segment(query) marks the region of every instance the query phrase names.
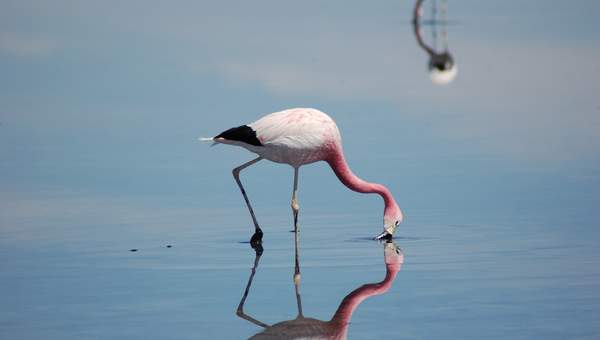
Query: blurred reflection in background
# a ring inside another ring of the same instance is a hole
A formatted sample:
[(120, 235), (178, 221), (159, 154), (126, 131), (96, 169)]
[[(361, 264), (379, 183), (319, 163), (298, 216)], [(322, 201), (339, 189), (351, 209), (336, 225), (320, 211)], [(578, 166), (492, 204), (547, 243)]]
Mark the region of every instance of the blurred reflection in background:
[(300, 292), (300, 272), (299, 257), (298, 234), (296, 235), (294, 282), (297, 302), (297, 317), (292, 320), (288, 320), (269, 325), (245, 313), (243, 308), (247, 297), (262, 254), (262, 247), (256, 248), (256, 254), (253, 267), (244, 293), (237, 310), (238, 316), (265, 329), (249, 338), (253, 339), (346, 339), (349, 324), (353, 313), (361, 302), (372, 296), (383, 294), (389, 290), (399, 271), (404, 259), (401, 249), (391, 240), (387, 241), (383, 244), (386, 273), (385, 277), (381, 282), (365, 284), (348, 294), (342, 301), (332, 318), (328, 322), (303, 316)]
[[(454, 80), (457, 74), (457, 66), (448, 50), (447, 19), (446, 21), (447, 5), (447, 1), (443, 0), (439, 1), (435, 0), (428, 1), (431, 5), (431, 19), (422, 19), (424, 13), (423, 4), (424, 0), (417, 0), (415, 3), (412, 22), (415, 36), (418, 44), (429, 56), (428, 70), (431, 81), (435, 84), (441, 85), (448, 84)], [(427, 26), (431, 27), (431, 44), (429, 45), (423, 40), (423, 26)], [(441, 41), (437, 38), (441, 36)]]

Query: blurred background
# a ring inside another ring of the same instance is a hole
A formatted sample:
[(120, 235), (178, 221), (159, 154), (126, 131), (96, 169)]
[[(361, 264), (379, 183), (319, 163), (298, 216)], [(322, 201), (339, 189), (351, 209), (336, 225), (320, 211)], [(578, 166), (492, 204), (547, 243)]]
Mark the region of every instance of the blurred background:
[[(597, 253), (600, 236), (600, 85), (600, 46), (599, 3), (590, 0), (562, 1), (310, 1), (173, 1), (0, 1), (0, 337), (21, 339), (246, 338), (260, 330), (234, 315), (254, 256), (246, 242), (252, 233), (251, 222), (230, 170), (254, 157), (243, 149), (224, 146), (209, 147), (196, 140), (290, 107), (314, 107), (332, 115), (341, 130), (346, 156), (355, 174), (389, 186), (407, 216), (395, 240), (405, 253), (405, 265), (386, 297), (369, 299), (354, 317), (349, 336), (356, 339), (403, 338), (597, 338), (600, 334), (600, 258)], [(381, 202), (378, 197), (355, 194), (343, 187), (325, 163), (302, 167), (299, 194), (303, 235), (303, 287), (307, 313), (326, 320), (344, 295), (361, 284), (379, 281), (385, 272), (380, 245), (365, 239), (380, 232)], [(263, 161), (241, 174), (265, 234), (262, 279), (253, 308), (272, 323), (294, 317), (293, 268), (290, 199), (293, 173), (292, 168)]]

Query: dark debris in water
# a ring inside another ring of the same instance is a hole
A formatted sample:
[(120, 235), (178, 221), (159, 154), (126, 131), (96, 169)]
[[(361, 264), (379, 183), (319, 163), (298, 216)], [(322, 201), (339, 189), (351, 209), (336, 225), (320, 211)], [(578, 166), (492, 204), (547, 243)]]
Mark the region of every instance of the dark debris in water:
[[(140, 250), (139, 248), (132, 248), (128, 250), (131, 252), (136, 252)], [(166, 247), (164, 248), (172, 248), (173, 246), (174, 245), (168, 244), (164, 246)], [(155, 249), (159, 247), (155, 247), (154, 249)], [(145, 248), (143, 249), (148, 249), (146, 248)]]

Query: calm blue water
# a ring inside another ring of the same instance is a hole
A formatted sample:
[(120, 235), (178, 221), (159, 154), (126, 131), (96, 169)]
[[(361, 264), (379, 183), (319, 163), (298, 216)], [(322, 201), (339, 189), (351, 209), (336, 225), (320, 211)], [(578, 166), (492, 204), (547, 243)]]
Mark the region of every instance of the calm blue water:
[[(263, 329), (235, 315), (256, 257), (248, 242), (252, 223), (229, 171), (253, 157), (245, 150), (223, 146), (211, 148), (195, 140), (288, 107), (315, 107), (331, 114), (341, 129), (348, 161), (357, 175), (389, 186), (407, 215), (394, 241), (404, 254), (404, 264), (386, 294), (370, 297), (356, 308), (347, 331), (349, 339), (483, 339), (596, 339), (600, 337), (600, 212), (600, 86), (600, 29), (597, 2), (448, 1), (446, 15), (440, 0), (434, 20), (431, 0), (423, 1), (422, 39), (431, 46), (450, 53), (458, 71), (451, 83), (437, 86), (429, 79), (429, 56), (417, 43), (412, 24), (413, 2), (230, 2), (75, 2), (4, 1), (0, 15), (0, 331), (2, 339), (246, 339)], [(367, 239), (381, 231), (381, 199), (348, 191), (324, 163), (300, 169), (300, 256), (303, 316), (329, 321), (346, 295), (364, 284), (380, 282), (386, 275), (383, 244)], [(288, 167), (261, 161), (241, 174), (265, 234), (264, 249), (244, 310), (259, 321), (270, 325), (297, 317), (294, 283), (294, 238), (290, 205), (293, 171)]]

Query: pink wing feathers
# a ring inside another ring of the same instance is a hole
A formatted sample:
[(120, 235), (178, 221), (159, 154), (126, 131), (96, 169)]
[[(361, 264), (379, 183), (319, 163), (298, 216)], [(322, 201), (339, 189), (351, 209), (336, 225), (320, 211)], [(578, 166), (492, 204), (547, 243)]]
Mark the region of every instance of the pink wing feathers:
[(333, 140), (340, 141), (340, 136), (336, 125), (332, 119), (327, 115), (319, 110), (307, 108), (296, 108), (273, 113), (266, 116), (248, 125), (257, 133), (257, 136), (263, 145), (277, 145), (295, 149), (315, 149)]

